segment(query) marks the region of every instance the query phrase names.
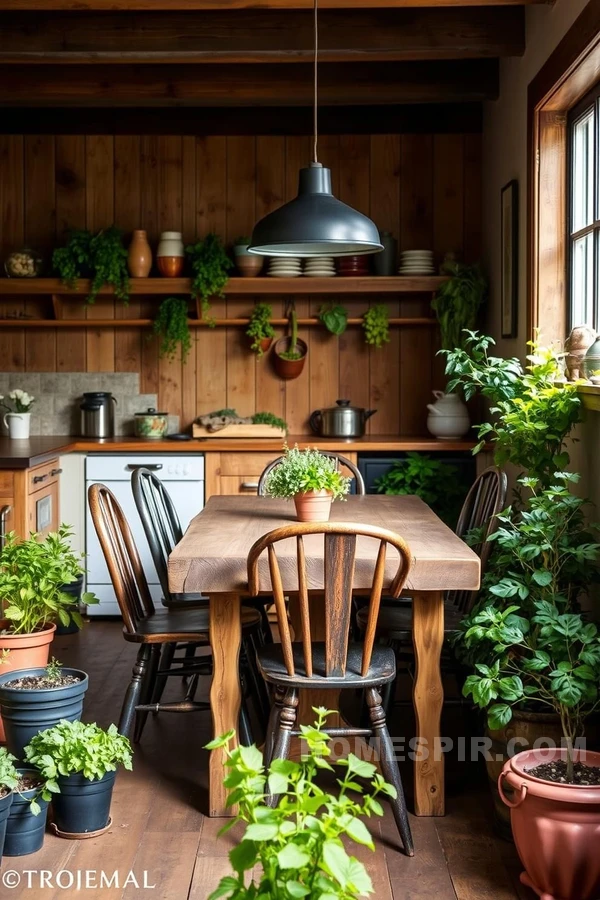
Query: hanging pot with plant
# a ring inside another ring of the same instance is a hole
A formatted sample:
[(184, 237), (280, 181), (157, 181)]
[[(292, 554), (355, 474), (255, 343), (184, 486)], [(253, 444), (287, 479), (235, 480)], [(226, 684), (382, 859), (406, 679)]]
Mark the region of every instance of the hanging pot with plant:
[(456, 262), (446, 262), (442, 268), (442, 272), (450, 277), (439, 289), (431, 305), (436, 314), (440, 328), (442, 349), (451, 350), (464, 347), (466, 335), (465, 330), (473, 331), (477, 324), (478, 315), (487, 295), (487, 281), (479, 264), (471, 266)]
[(40, 796), (44, 788), (44, 779), (36, 769), (18, 767), (17, 770), (18, 781), (13, 793), (13, 801), (10, 807), (7, 821), (4, 848), (4, 855), (8, 857), (18, 857), (33, 854), (43, 847), (49, 801)]
[(204, 319), (210, 327), (214, 327), (216, 321), (210, 314), (211, 302), (212, 298), (222, 298), (224, 289), (229, 279), (228, 271), (234, 266), (226, 253), (221, 240), (215, 233), (209, 233), (204, 239), (186, 247), (186, 254), (190, 260), (192, 271), (191, 293), (193, 298), (199, 306), (198, 317)]
[(176, 297), (166, 297), (161, 303), (156, 317), (153, 324), (153, 333), (160, 337), (159, 354), (161, 358), (175, 359), (179, 347), (182, 362), (185, 363), (191, 349), (192, 342), (188, 319), (188, 300)]
[(378, 349), (382, 347), (384, 343), (389, 342), (389, 312), (387, 307), (383, 304), (376, 304), (368, 309), (363, 316), (363, 327), (365, 334), (365, 339), (366, 343)]
[[(257, 355), (259, 359), (270, 349), (275, 333), (273, 326), (271, 325), (272, 313), (272, 306), (264, 302), (260, 302), (255, 304), (251, 314), (246, 332), (247, 336), (252, 340), (251, 348)], [(261, 257), (253, 257), (259, 259)]]
[(54, 251), (52, 259), (53, 268), (67, 287), (73, 288), (78, 278), (91, 278), (90, 291), (87, 298), (87, 303), (94, 303), (99, 292), (104, 285), (111, 285), (117, 298), (127, 304), (129, 297), (128, 250), (123, 246), (122, 233), (115, 225), (93, 234), (87, 229), (74, 229), (69, 232), (66, 245)]
[(265, 495), (275, 498), (294, 499), (298, 522), (324, 522), (329, 520), (332, 500), (341, 499), (349, 492), (351, 479), (341, 474), (338, 469), (336, 460), (313, 449), (300, 450), (297, 446), (292, 449), (286, 447), (285, 454), (278, 465), (268, 475), (265, 485)]
[(290, 336), (280, 338), (275, 344), (273, 351), (274, 368), (277, 374), (284, 380), (291, 380), (299, 377), (303, 370), (308, 350), (308, 346), (302, 339), (298, 338), (298, 327), (296, 310), (292, 302), (289, 309), (288, 318), (291, 332)]

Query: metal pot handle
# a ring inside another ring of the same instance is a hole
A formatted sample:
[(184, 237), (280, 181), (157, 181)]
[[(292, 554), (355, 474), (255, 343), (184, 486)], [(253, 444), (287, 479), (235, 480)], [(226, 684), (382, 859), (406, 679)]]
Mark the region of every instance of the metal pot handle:
[(517, 808), (523, 803), (526, 798), (528, 789), (526, 784), (522, 782), (520, 795), (518, 799), (514, 801), (509, 800), (504, 793), (502, 786), (502, 780), (505, 775), (504, 771), (499, 774), (497, 785), (500, 796), (505, 805), (510, 808)]
[(309, 424), (314, 433), (318, 436), (321, 432), (322, 420), (321, 410), (316, 410), (311, 413), (309, 419)]

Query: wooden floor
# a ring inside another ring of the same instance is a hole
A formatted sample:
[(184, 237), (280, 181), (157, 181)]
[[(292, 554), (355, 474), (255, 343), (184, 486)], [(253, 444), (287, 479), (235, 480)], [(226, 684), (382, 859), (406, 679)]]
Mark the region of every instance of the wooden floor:
[[(223, 820), (205, 819), (207, 753), (201, 747), (210, 738), (208, 713), (161, 715), (148, 723), (141, 745), (135, 750), (134, 772), (118, 774), (112, 808), (113, 828), (102, 837), (78, 842), (64, 840), (48, 834), (41, 852), (25, 858), (3, 859), (2, 874), (12, 870), (23, 875), (20, 886), (10, 890), (0, 889), (0, 896), (17, 900), (56, 900), (90, 895), (101, 900), (143, 898), (157, 900), (204, 900), (229, 868), (227, 854), (236, 836), (216, 837)], [(356, 854), (366, 862), (379, 900), (534, 900), (534, 895), (518, 883), (520, 867), (513, 846), (495, 837), (491, 828), (491, 804), (480, 768), (469, 765), (456, 770), (450, 780), (446, 818), (430, 819), (410, 817), (417, 855), (409, 860), (398, 851), (397, 834), (390, 814), (376, 825), (377, 853), (361, 848)], [(56, 638), (53, 654), (64, 663), (82, 667), (91, 676), (84, 717), (105, 726), (116, 720), (136, 649), (122, 641), (120, 623), (92, 621), (81, 635)], [(60, 875), (63, 887), (56, 884), (57, 873), (62, 870), (85, 879), (85, 871), (95, 872), (99, 884), (101, 869), (109, 879), (117, 870), (121, 886), (77, 890), (67, 887), (69, 874)], [(51, 872), (51, 886), (39, 887), (39, 875), (23, 874), (27, 870)], [(143, 889), (144, 871), (147, 885), (155, 885), (154, 890)], [(122, 885), (130, 871), (129, 885)]]

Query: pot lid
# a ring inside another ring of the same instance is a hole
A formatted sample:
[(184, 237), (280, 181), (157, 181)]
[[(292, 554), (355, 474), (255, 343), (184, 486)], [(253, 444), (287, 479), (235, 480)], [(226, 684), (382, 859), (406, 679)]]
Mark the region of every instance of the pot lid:
[(336, 411), (340, 409), (346, 409), (352, 411), (361, 412), (361, 413), (365, 411), (365, 409), (360, 407), (356, 407), (352, 406), (351, 401), (347, 399), (337, 399), (336, 402), (336, 406), (325, 408), (322, 412), (332, 411)]
[(153, 417), (162, 416), (166, 416), (169, 414), (166, 412), (159, 412), (153, 408), (148, 408), (144, 411), (135, 413), (134, 416), (141, 416), (145, 417), (149, 416)]

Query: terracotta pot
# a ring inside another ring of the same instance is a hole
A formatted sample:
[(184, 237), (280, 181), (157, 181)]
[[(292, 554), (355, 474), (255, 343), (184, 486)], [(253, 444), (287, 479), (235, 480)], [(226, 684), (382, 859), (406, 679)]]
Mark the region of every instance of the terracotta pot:
[(150, 246), (147, 240), (147, 235), (145, 230), (134, 230), (128, 253), (128, 267), (131, 277), (138, 278), (143, 278), (148, 277), (152, 264), (152, 254)]
[(157, 268), (160, 274), (164, 277), (180, 277), (183, 271), (185, 261), (184, 257), (174, 256), (162, 256), (157, 258)]
[[(514, 800), (504, 796), (504, 801), (511, 809), (511, 824), (516, 847), (526, 871), (521, 874), (521, 882), (530, 887), (544, 900), (597, 900), (600, 892), (600, 787), (577, 785), (559, 784), (532, 777), (528, 771), (542, 763), (566, 759), (566, 750), (557, 748), (545, 750), (529, 750), (518, 754), (506, 763), (497, 783), (501, 796), (507, 783), (515, 792)], [(600, 767), (600, 753), (575, 751), (574, 758), (588, 765)]]
[[(5, 650), (10, 651), (5, 661), (0, 668), (0, 673), (4, 675), (9, 672), (20, 669), (45, 667), (48, 663), (50, 647), (56, 628), (56, 624), (48, 624), (40, 631), (29, 634), (0, 634), (0, 651)], [(2, 619), (0, 623), (0, 632), (12, 627), (12, 622)], [(4, 742), (5, 738), (4, 729), (0, 717), (0, 742)]]
[(332, 500), (332, 494), (330, 491), (322, 490), (320, 491), (311, 491), (295, 495), (294, 500), (297, 516), (297, 520), (301, 522), (329, 522)]
[(290, 380), (299, 377), (304, 367), (305, 362), (308, 349), (307, 344), (301, 339), (297, 339), (296, 349), (304, 355), (299, 360), (289, 360), (281, 358), (280, 353), (288, 351), (291, 345), (291, 337), (282, 337), (274, 345), (273, 360), (276, 373), (284, 380)]
[[(272, 345), (273, 339), (274, 338), (266, 337), (259, 340), (261, 351), (263, 355), (267, 353)], [(250, 343), (253, 343), (253, 339), (250, 337)]]
[(235, 255), (235, 264), (240, 273), (244, 277), (255, 277), (261, 272), (264, 261), (263, 257), (250, 254), (243, 254)]

